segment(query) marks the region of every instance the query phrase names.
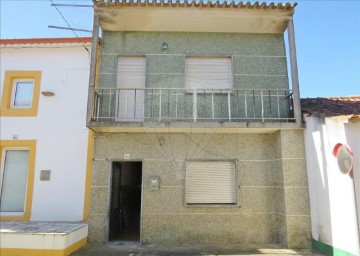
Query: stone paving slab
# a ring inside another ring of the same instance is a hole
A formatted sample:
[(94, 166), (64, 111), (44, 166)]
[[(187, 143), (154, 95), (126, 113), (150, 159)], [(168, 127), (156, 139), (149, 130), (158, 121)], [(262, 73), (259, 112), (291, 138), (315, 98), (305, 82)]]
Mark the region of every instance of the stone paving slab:
[(87, 225), (83, 223), (79, 222), (0, 222), (0, 233), (3, 234), (9, 233), (30, 234), (67, 234), (79, 229)]
[(222, 256), (251, 255), (279, 255), (283, 256), (287, 255), (291, 256), (298, 255), (305, 255), (309, 256), (320, 255), (322, 254), (315, 253), (310, 250), (299, 250), (283, 249), (278, 245), (240, 245), (236, 244), (224, 245), (160, 245), (129, 245), (107, 244), (103, 245), (89, 244), (72, 255), (74, 256), (99, 256), (97, 255), (106, 256), (216, 256)]

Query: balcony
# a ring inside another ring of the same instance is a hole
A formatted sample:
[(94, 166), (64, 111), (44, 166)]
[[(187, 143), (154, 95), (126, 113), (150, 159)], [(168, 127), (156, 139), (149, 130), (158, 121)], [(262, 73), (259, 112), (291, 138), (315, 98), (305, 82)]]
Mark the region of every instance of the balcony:
[[(92, 128), (107, 127), (143, 127), (149, 124), (172, 124), (172, 126), (182, 124), (182, 126), (201, 124), (227, 124), (228, 127), (247, 127), (249, 123), (263, 123), (259, 126), (269, 127), (279, 126), (279, 123), (295, 123), (292, 91), (285, 89), (260, 89), (256, 90), (242, 89), (196, 89), (174, 88), (146, 88), (132, 89), (98, 88), (94, 90), (94, 107), (92, 113), (90, 125)], [(266, 123), (273, 123), (270, 125), (263, 125)]]

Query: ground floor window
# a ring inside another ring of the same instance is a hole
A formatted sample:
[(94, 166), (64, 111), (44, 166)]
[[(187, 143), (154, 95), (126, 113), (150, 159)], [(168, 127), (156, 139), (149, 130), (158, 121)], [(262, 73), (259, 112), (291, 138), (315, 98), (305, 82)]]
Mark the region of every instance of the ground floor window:
[(0, 212), (24, 212), (24, 208), (26, 193), (27, 178), (28, 174), (29, 154), (29, 150), (19, 149), (14, 150), (10, 149), (5, 149), (3, 154), (3, 167), (1, 171), (1, 181), (0, 188), (1, 186), (0, 197)]
[(237, 204), (237, 198), (235, 162), (229, 161), (191, 161), (186, 163), (186, 205), (196, 205)]
[(33, 187), (35, 153), (35, 141), (17, 141), (0, 141), (1, 145), (0, 150), (1, 161), (0, 170), (0, 216), (1, 220), (7, 220), (14, 221), (18, 220), (22, 221), (26, 221), (30, 219), (31, 203)]

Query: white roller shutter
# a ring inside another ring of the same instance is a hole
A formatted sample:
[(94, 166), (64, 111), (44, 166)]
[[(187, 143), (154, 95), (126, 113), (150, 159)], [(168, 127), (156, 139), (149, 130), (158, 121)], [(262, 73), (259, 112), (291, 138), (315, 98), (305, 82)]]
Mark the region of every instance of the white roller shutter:
[(186, 85), (188, 89), (198, 88), (219, 89), (228, 89), (232, 88), (231, 58), (208, 58), (204, 57), (200, 58), (190, 57), (186, 57)]
[[(145, 91), (140, 89), (145, 89), (146, 63), (146, 57), (119, 57), (118, 62), (117, 85), (117, 89), (131, 89), (129, 90), (119, 90), (117, 94), (117, 121), (142, 121), (144, 113), (144, 99)], [(136, 90), (136, 94), (134, 89), (139, 89), (141, 90)]]
[(236, 186), (235, 163), (231, 162), (203, 161), (205, 162), (188, 162), (186, 165), (186, 204), (236, 204)]

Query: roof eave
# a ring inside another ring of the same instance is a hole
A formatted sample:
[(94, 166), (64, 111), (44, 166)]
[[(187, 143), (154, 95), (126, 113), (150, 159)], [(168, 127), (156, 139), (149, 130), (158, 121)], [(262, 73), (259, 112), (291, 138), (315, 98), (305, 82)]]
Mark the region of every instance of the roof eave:
[(163, 31), (186, 32), (215, 32), (238, 33), (283, 33), (287, 27), (288, 20), (292, 18), (296, 4), (278, 4), (270, 3), (269, 5), (265, 3), (260, 4), (257, 2), (253, 4), (240, 2), (236, 4), (233, 2), (213, 3), (209, 2), (205, 3), (203, 2), (195, 3), (194, 1), (182, 3), (178, 1), (167, 3), (162, 0), (159, 2), (140, 1), (135, 3), (131, 1), (127, 2), (123, 1), (107, 2), (100, 0), (94, 2), (94, 9), (95, 13), (99, 18), (100, 25), (103, 30), (114, 31)]

